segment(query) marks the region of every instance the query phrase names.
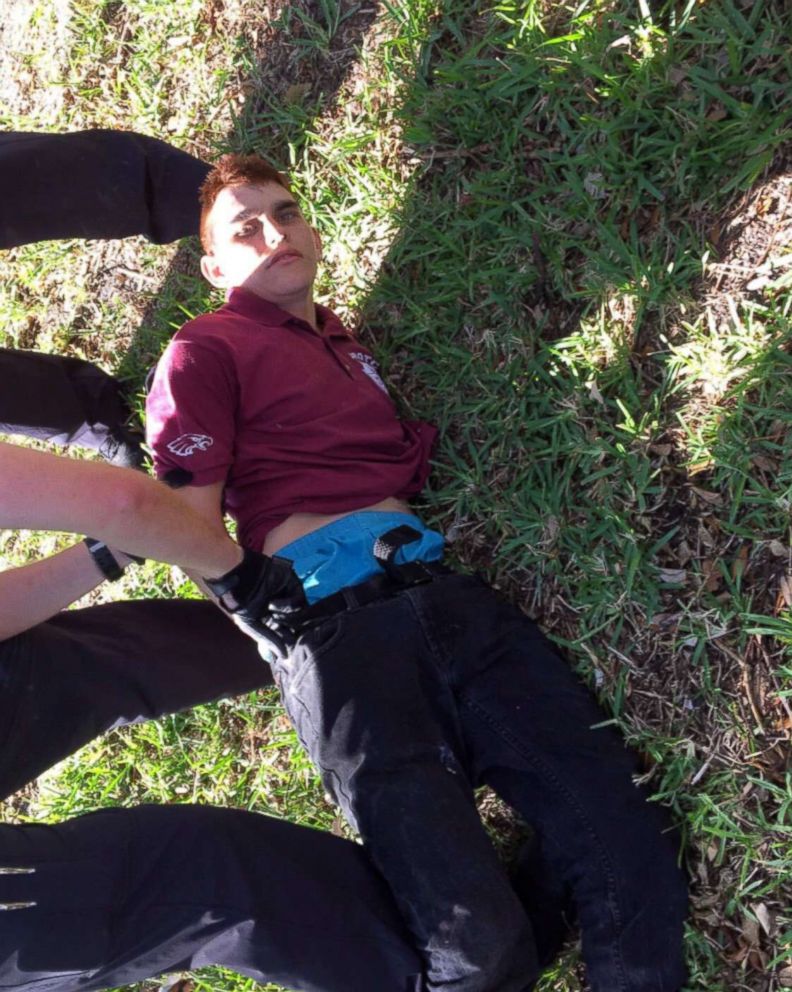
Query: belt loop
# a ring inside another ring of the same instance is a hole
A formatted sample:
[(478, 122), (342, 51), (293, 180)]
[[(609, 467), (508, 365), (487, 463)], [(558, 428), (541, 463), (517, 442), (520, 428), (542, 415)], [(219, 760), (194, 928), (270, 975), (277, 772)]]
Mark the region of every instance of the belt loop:
[(355, 589), (355, 587), (345, 587), (340, 590), (343, 597), (347, 611), (355, 608), (360, 605), (360, 601)]

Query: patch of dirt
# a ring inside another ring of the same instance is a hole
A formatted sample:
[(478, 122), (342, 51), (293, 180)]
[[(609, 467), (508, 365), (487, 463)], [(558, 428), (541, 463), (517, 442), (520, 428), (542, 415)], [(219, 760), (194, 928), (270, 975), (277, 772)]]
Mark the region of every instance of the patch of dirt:
[(64, 88), (56, 84), (61, 80), (68, 61), (70, 6), (69, 0), (50, 0), (46, 5), (37, 0), (0, 0), (0, 105), (4, 114), (23, 117), (30, 115), (43, 125), (55, 125), (62, 113), (64, 100)]

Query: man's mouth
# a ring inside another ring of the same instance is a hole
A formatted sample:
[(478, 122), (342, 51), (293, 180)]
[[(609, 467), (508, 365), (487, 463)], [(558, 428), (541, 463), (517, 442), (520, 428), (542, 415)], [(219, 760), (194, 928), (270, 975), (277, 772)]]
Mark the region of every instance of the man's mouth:
[(298, 259), (303, 257), (299, 252), (293, 249), (287, 249), (279, 252), (272, 256), (267, 262), (265, 268), (270, 268), (274, 266), (291, 260)]

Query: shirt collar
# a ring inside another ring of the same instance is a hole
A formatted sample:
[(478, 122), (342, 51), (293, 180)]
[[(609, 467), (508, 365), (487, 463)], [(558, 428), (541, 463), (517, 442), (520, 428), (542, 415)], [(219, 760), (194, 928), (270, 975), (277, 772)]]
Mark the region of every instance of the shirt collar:
[[(272, 326), (284, 326), (290, 324), (294, 326), (309, 328), (313, 333), (313, 328), (301, 319), (293, 316), (278, 306), (241, 287), (229, 289), (226, 295), (226, 303), (224, 308), (259, 322)], [(332, 310), (316, 303), (317, 322), (321, 336), (352, 336), (338, 317)]]

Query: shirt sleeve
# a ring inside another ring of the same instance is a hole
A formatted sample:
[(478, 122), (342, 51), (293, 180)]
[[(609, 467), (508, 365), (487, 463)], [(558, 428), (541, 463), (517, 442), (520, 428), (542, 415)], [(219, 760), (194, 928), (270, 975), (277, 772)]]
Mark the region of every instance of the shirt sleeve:
[(238, 396), (229, 358), (215, 345), (208, 345), (186, 338), (177, 338), (170, 342), (157, 367), (146, 404), (146, 426), (147, 440), (153, 454), (155, 472), (159, 478), (178, 478), (180, 482), (200, 486), (225, 480), (233, 462), (234, 428)]

